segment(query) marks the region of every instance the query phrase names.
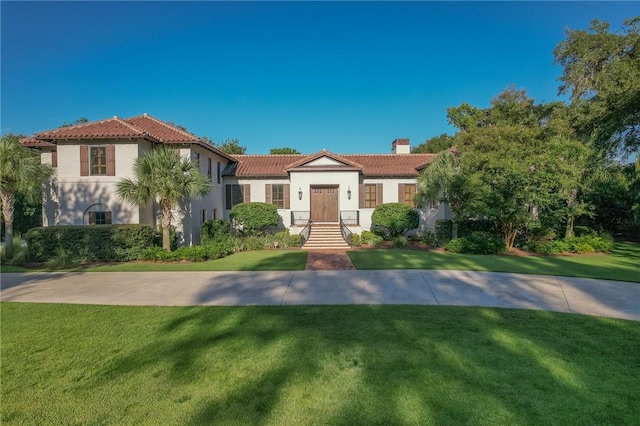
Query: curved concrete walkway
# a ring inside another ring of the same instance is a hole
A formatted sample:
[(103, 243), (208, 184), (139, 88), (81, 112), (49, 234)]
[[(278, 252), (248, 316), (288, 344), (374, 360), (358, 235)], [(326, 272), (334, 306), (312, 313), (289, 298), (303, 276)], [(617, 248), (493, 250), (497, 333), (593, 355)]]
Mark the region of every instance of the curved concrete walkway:
[(170, 272), (44, 273), (1, 273), (0, 300), (7, 301), (123, 305), (150, 305), (173, 306), (212, 305), (216, 306), (334, 304), (404, 304), (482, 306), (544, 310), (640, 320), (640, 283), (634, 283), (578, 278), (491, 272), (434, 270), (380, 270), (358, 271), (335, 271), (214, 272)]

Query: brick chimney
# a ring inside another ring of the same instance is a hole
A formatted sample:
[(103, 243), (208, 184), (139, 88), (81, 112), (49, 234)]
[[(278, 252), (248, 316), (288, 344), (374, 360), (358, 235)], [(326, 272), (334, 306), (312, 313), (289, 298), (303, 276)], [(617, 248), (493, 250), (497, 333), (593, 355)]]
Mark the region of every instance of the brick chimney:
[(406, 139), (395, 139), (392, 143), (392, 153), (395, 154), (410, 154), (411, 150), (410, 149), (410, 142), (408, 138), (404, 138)]

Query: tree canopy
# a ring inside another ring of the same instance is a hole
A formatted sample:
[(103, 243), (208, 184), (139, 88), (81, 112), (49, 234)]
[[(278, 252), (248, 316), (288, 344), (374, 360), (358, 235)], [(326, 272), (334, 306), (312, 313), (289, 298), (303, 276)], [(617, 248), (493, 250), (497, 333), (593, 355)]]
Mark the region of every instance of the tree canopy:
[(232, 154), (241, 155), (246, 153), (246, 147), (239, 145), (239, 141), (236, 137), (235, 139), (228, 139), (222, 142), (215, 145), (218, 149), (228, 154)]
[(559, 94), (570, 94), (576, 129), (581, 137), (592, 139), (596, 147), (605, 151), (612, 156), (622, 153), (638, 152), (640, 144), (640, 16), (625, 20), (621, 32), (611, 32), (609, 23), (593, 19), (588, 30), (568, 30), (566, 39), (559, 43), (554, 51), (555, 62), (564, 67)]
[(284, 148), (273, 148), (270, 150), (270, 154), (273, 155), (279, 155), (296, 154), (300, 154), (300, 153), (297, 149), (286, 147), (282, 147)]
[(149, 152), (135, 160), (133, 169), (134, 179), (126, 178), (117, 183), (116, 192), (120, 198), (133, 205), (144, 206), (151, 202), (156, 201), (160, 208), (162, 217), (163, 239), (163, 248), (170, 252), (170, 230), (172, 219), (172, 209), (176, 208), (180, 202), (193, 198), (201, 198), (210, 191), (210, 183), (208, 178), (202, 174), (196, 161), (178, 156), (174, 151), (166, 147), (160, 147)]
[(26, 202), (35, 203), (41, 201), (43, 183), (52, 173), (51, 166), (41, 163), (40, 156), (28, 149), (19, 146), (19, 137), (15, 135), (7, 135), (0, 138), (0, 199), (5, 227), (5, 241), (7, 252), (11, 253), (13, 246), (13, 224), (16, 198), (19, 194)]
[(451, 147), (455, 143), (455, 138), (449, 135), (445, 134), (440, 135), (427, 140), (423, 143), (416, 146), (410, 151), (413, 153), (438, 153)]

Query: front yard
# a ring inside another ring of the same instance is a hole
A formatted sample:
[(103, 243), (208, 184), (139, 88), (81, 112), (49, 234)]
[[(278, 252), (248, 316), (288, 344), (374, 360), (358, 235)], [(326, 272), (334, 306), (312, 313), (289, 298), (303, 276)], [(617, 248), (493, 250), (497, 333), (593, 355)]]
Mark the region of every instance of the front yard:
[(256, 307), (132, 307), (2, 303), (2, 424), (10, 424), (338, 424), (635, 424), (640, 416), (640, 351), (640, 322), (546, 312), (481, 308), (390, 306)]
[(544, 256), (530, 255), (524, 256), (455, 254), (444, 252), (404, 249), (389, 249), (355, 250), (348, 253), (356, 269), (438, 269), (488, 271), (567, 276), (625, 281), (640, 282), (640, 243), (616, 242), (612, 254), (566, 255)]

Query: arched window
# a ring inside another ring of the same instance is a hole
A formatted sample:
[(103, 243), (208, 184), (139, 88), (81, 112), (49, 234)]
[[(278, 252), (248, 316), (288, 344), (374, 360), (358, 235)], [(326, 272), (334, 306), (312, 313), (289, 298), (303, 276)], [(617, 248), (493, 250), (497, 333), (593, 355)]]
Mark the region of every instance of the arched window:
[(84, 213), (83, 220), (83, 224), (93, 225), (112, 224), (112, 213), (107, 205), (98, 203), (92, 205), (88, 207)]

